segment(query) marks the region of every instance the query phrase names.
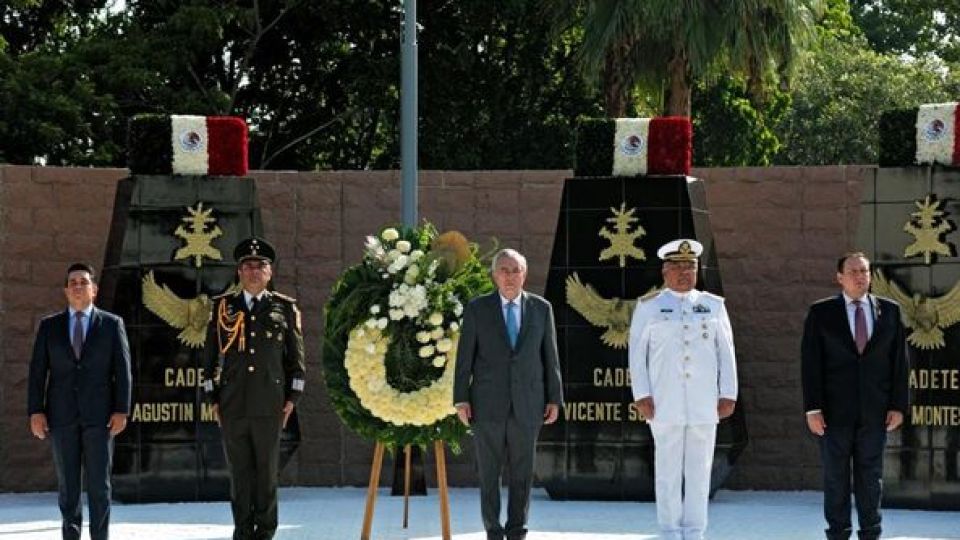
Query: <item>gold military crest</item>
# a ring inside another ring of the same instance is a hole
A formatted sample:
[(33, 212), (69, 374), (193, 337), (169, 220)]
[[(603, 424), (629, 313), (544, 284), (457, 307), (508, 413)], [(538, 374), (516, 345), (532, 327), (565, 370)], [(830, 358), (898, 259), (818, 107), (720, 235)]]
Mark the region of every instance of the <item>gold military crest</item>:
[[(626, 300), (616, 297), (608, 299), (602, 297), (590, 284), (583, 284), (577, 274), (573, 273), (566, 279), (566, 290), (567, 302), (590, 323), (598, 327), (607, 328), (601, 337), (601, 341), (608, 346), (615, 349), (622, 349), (627, 347), (629, 340), (629, 330), (634, 310), (637, 304), (637, 300)], [(655, 286), (643, 296), (647, 298), (661, 289)]]
[(873, 273), (872, 291), (876, 294), (890, 298), (900, 305), (904, 325), (914, 331), (907, 336), (907, 342), (919, 349), (939, 349), (945, 346), (943, 330), (960, 321), (960, 282), (954, 285), (950, 291), (939, 297), (925, 297), (917, 293), (909, 294), (892, 281), (886, 279), (882, 272), (878, 269)]
[[(155, 280), (152, 270), (143, 277), (142, 284), (142, 291), (143, 303), (148, 309), (174, 328), (181, 330), (177, 338), (184, 344), (192, 348), (201, 348), (205, 344), (207, 327), (211, 317), (213, 302), (205, 293), (193, 298), (180, 298), (165, 285), (159, 285)], [(228, 289), (227, 293), (234, 293), (240, 291), (240, 284), (235, 284)]]

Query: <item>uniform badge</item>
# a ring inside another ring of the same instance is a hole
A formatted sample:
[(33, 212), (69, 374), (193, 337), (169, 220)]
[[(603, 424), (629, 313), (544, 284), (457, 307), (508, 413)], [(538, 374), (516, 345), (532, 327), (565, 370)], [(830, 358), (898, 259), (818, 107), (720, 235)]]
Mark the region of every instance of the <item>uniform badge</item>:
[(674, 309), (670, 308), (661, 308), (660, 311), (662, 313), (672, 313)]
[(693, 312), (696, 313), (707, 313), (711, 312), (710, 308), (709, 307), (702, 304), (696, 304), (693, 308)]

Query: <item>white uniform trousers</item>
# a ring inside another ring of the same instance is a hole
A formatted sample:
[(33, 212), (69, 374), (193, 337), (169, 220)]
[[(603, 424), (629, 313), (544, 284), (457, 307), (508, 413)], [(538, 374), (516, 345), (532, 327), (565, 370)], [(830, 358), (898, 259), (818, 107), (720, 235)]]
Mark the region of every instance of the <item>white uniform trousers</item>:
[(708, 502), (717, 424), (679, 425), (662, 425), (653, 420), (650, 424), (655, 443), (655, 490), (658, 521), (662, 538), (670, 540), (702, 540), (707, 524)]

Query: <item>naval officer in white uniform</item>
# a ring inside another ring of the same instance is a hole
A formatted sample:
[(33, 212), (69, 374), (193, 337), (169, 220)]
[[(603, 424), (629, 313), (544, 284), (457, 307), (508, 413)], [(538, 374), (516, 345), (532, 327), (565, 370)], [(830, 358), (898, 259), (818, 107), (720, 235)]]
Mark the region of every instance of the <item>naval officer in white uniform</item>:
[(696, 290), (698, 259), (703, 249), (700, 243), (688, 238), (668, 242), (658, 250), (665, 286), (661, 291), (640, 299), (632, 318), (629, 346), (629, 364), (635, 405), (649, 423), (655, 444), (655, 489), (658, 520), (662, 538), (673, 540), (698, 540), (704, 538), (716, 429), (719, 420), (732, 414), (736, 403), (738, 388), (732, 330), (722, 297)]

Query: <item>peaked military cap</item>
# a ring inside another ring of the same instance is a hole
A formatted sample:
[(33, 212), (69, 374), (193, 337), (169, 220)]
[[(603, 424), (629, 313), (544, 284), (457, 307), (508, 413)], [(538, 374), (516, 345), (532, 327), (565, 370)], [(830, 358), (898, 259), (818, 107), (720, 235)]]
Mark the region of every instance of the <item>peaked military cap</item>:
[(695, 240), (689, 239), (678, 239), (667, 243), (660, 247), (657, 253), (658, 257), (665, 261), (696, 261), (702, 253), (703, 249), (702, 244)]
[(255, 259), (273, 263), (276, 255), (274, 247), (264, 239), (256, 237), (251, 237), (240, 242), (236, 247), (234, 251), (234, 258), (238, 264), (249, 259)]

